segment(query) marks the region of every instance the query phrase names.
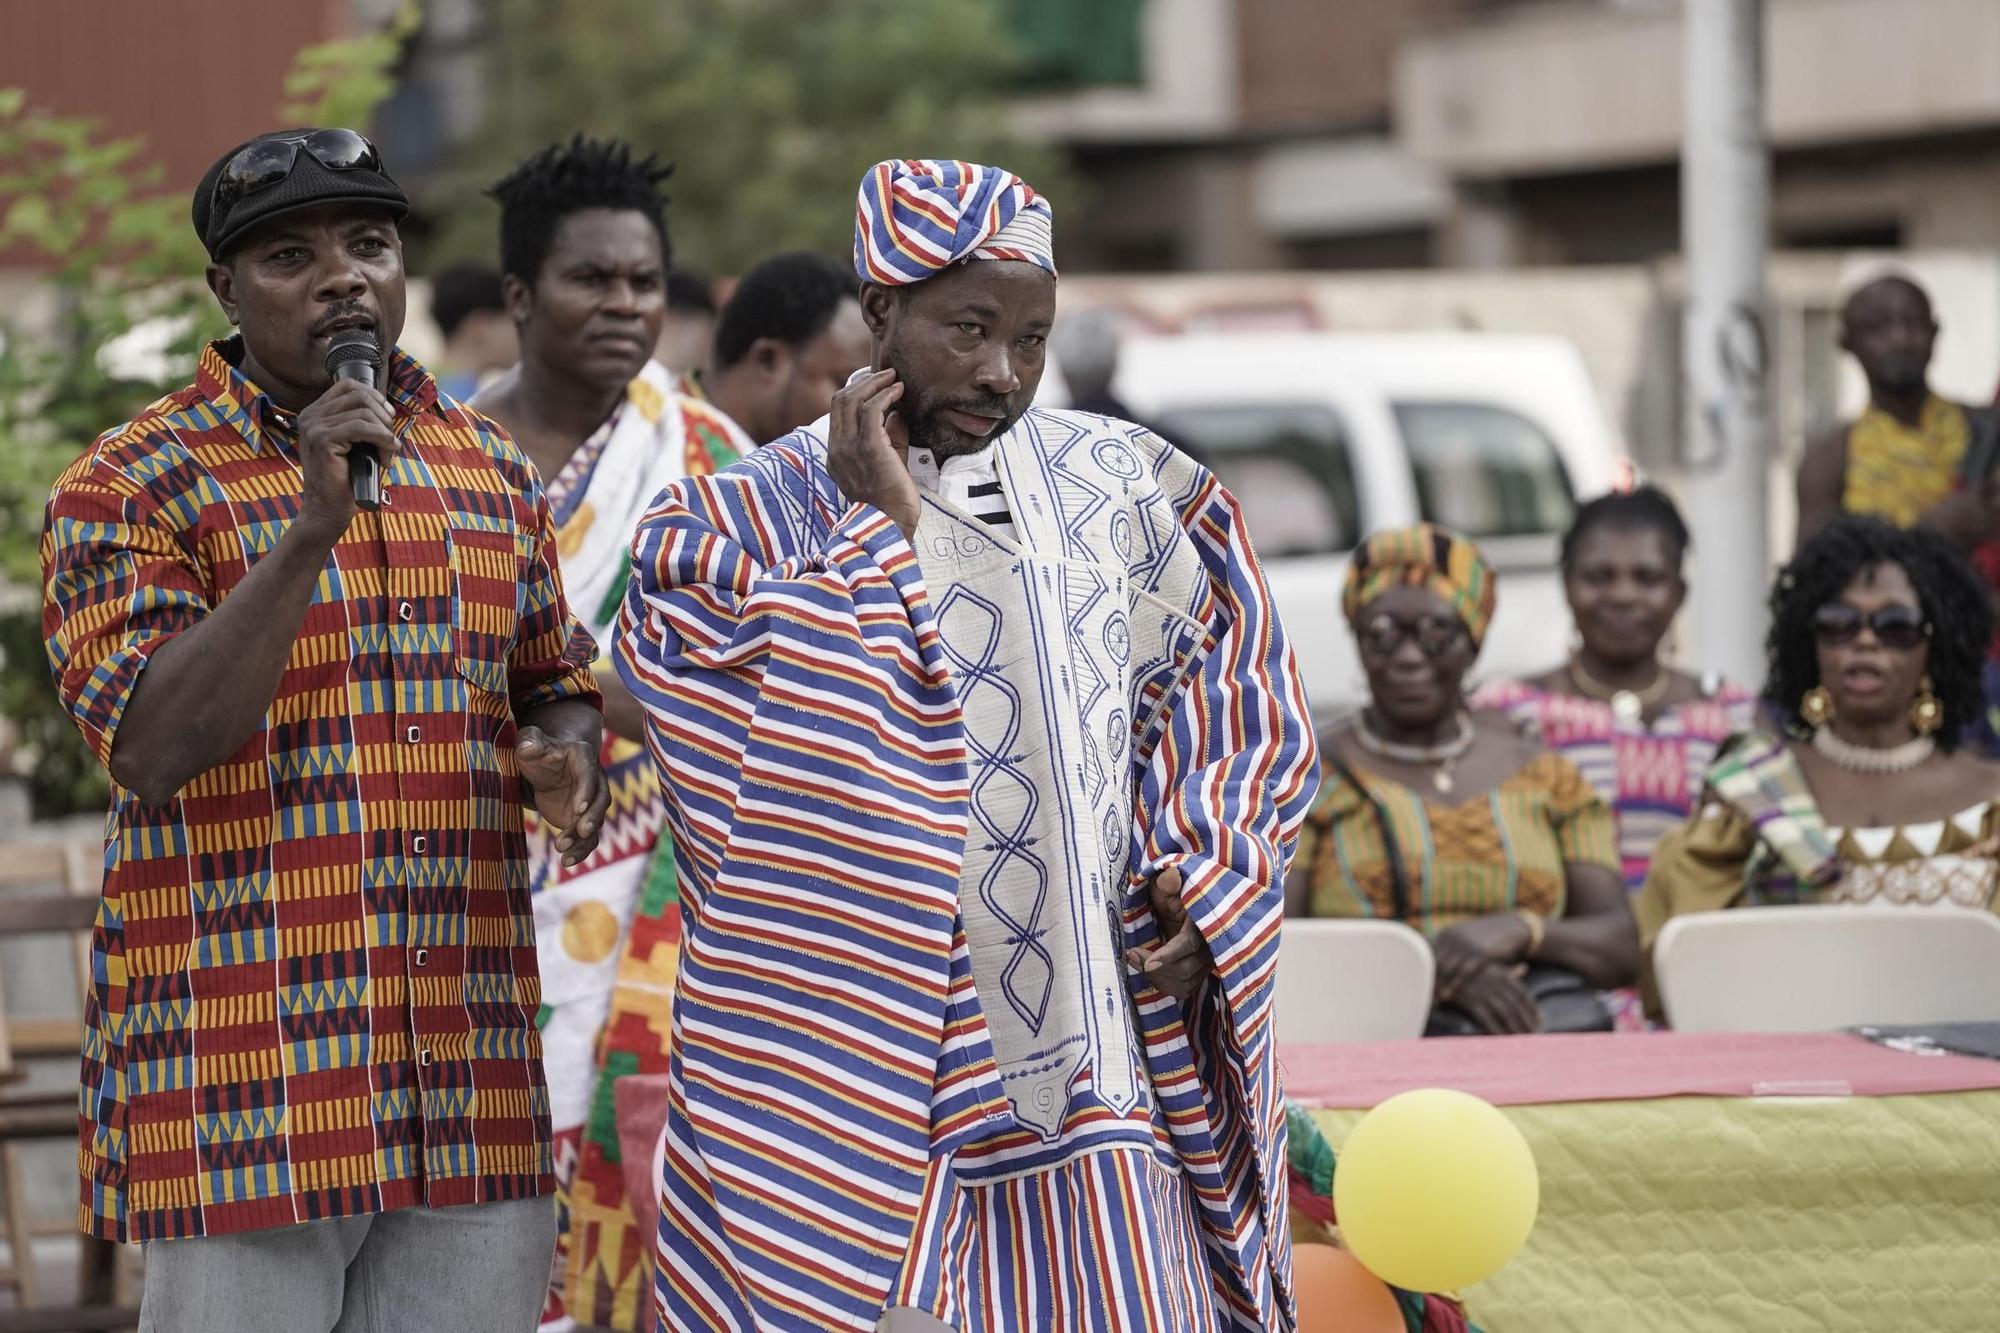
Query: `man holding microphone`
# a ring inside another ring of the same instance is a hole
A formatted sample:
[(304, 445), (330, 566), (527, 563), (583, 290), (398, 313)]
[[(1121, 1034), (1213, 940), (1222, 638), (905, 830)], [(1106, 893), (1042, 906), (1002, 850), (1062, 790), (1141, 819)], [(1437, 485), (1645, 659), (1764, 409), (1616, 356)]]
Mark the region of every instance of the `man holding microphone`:
[(409, 205), (369, 140), (349, 129), (264, 134), (222, 156), (194, 191), (193, 222), (209, 254), (208, 284), (238, 333), (203, 350), (194, 382), (101, 437), (52, 488), (43, 542), (44, 630), (59, 691), (114, 782), (80, 1085), (83, 1228), (147, 1246), (143, 1330), (527, 1330), (541, 1305), (554, 1229), (548, 1103), (534, 1021), (539, 1002), (521, 811), (531, 801), (573, 862), (595, 846), (605, 806), (593, 645), (564, 602), (542, 483), (501, 429), (442, 394), (426, 370), (395, 348), (406, 306), (398, 223)]

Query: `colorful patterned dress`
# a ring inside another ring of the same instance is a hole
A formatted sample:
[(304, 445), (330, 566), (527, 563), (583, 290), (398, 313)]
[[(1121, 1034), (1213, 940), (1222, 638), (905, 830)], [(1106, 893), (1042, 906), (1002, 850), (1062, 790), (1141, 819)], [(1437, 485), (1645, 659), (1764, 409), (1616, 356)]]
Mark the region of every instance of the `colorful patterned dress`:
[[(1566, 758), (1544, 752), (1488, 793), (1456, 803), (1432, 802), (1403, 784), (1355, 770), (1366, 791), (1329, 771), (1303, 835), (1299, 855), (1310, 871), (1310, 916), (1402, 918), (1431, 938), (1453, 925), (1481, 916), (1527, 909), (1550, 919), (1561, 918), (1566, 907), (1566, 866), (1575, 863), (1617, 868), (1612, 816), (1591, 786)], [(1385, 813), (1409, 880), (1410, 902), (1398, 905), (1390, 861), (1376, 807)]]
[[(1471, 702), (1474, 708), (1502, 712), (1553, 751), (1571, 760), (1615, 814), (1622, 874), (1628, 891), (1636, 894), (1644, 883), (1657, 843), (1688, 819), (1700, 797), (1704, 776), (1721, 744), (1754, 724), (1758, 704), (1754, 693), (1727, 683), (1708, 690), (1704, 698), (1665, 709), (1650, 721), (1620, 719), (1607, 702), (1557, 692), (1524, 682), (1497, 682), (1480, 691)], [(1617, 1030), (1636, 1031), (1648, 1028), (1637, 988), (1626, 987), (1603, 993)]]
[(1816, 903), (1851, 903), (1919, 910), (1995, 911), (2000, 908), (2000, 804), (1976, 796), (1962, 809), (1940, 820), (1881, 828), (1841, 828), (1827, 824), (1789, 742), (1770, 735), (1749, 732), (1727, 746), (1706, 775), (1707, 800), (1695, 818), (1660, 842), (1648, 880), (1634, 905), (1643, 955), (1642, 980), (1649, 980), (1651, 947), (1673, 916), (1735, 907)]
[(1504, 713), (1553, 752), (1563, 755), (1582, 773), (1616, 817), (1621, 871), (1628, 890), (1638, 892), (1659, 839), (1685, 822), (1699, 801), (1704, 776), (1723, 742), (1754, 724), (1758, 706), (1753, 692), (1725, 683), (1702, 699), (1664, 709), (1650, 722), (1620, 719), (1606, 702), (1548, 690), (1526, 682), (1498, 682), (1479, 691), (1470, 702), (1474, 709)]
[[(643, 745), (606, 733), (602, 757), (612, 799), (596, 853), (566, 871), (546, 839), (533, 838), (536, 922), (545, 1002), (540, 1016), (551, 1084), (561, 1229), (544, 1329), (569, 1327), (569, 1320), (626, 1330), (649, 1326), (651, 1227), (640, 1225), (627, 1199), (613, 1111), (614, 1085), (624, 1074), (664, 1072), (680, 933), (678, 889), (657, 772)], [(608, 654), (628, 581), (630, 536), (645, 505), (669, 480), (712, 474), (734, 461), (747, 443), (719, 413), (671, 394), (665, 370), (653, 363), (629, 386), (627, 399), (576, 452), (548, 488), (562, 570), (602, 651)]]

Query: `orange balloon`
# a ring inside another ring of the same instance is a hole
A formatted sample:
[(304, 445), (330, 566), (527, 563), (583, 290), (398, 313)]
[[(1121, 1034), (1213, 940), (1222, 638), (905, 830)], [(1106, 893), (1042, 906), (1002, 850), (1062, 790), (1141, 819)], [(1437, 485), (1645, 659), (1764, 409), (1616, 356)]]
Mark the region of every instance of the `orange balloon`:
[(1299, 1333), (1405, 1333), (1406, 1324), (1396, 1298), (1389, 1288), (1343, 1249), (1323, 1244), (1298, 1244), (1294, 1246), (1294, 1286), (1300, 1318)]

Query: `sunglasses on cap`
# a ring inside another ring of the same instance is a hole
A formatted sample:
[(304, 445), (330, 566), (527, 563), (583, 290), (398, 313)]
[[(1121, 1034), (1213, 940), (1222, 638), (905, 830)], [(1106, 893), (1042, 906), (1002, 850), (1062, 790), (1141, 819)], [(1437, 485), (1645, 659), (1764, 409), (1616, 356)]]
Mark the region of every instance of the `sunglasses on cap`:
[(324, 128), (300, 135), (259, 140), (244, 147), (229, 160), (215, 182), (212, 203), (216, 216), (223, 217), (243, 198), (283, 181), (293, 169), (301, 146), (324, 168), (335, 171), (360, 170), (383, 171), (380, 153), (367, 137), (346, 128)]
[(1457, 647), (1466, 630), (1462, 623), (1454, 617), (1423, 615), (1407, 623), (1388, 615), (1378, 615), (1364, 622), (1358, 630), (1357, 637), (1361, 650), (1372, 657), (1385, 659), (1394, 655), (1406, 641), (1413, 639), (1424, 656), (1434, 659), (1444, 657)]
[(1866, 614), (1846, 603), (1835, 602), (1821, 606), (1814, 614), (1813, 633), (1820, 644), (1843, 645), (1856, 641), (1864, 625), (1884, 647), (1901, 651), (1914, 649), (1929, 639), (1933, 628), (1917, 609), (1904, 605), (1891, 605)]

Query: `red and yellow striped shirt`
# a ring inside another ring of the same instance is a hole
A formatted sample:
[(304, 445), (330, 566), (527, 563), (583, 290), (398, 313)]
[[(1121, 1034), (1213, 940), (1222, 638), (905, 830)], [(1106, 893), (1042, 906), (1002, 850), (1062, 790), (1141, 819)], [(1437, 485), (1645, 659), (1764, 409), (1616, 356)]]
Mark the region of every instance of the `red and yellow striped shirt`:
[[(114, 785), (85, 1028), (80, 1104), (83, 1229), (119, 1241), (227, 1233), (333, 1216), (542, 1194), (553, 1189), (547, 1096), (535, 1023), (539, 994), (514, 741), (517, 715), (560, 698), (596, 698), (590, 638), (566, 607), (541, 482), (500, 427), (441, 394), (422, 366), (395, 352), (387, 389), (404, 451), (385, 478), (384, 508), (357, 516), (330, 555), (263, 726), (232, 755), (159, 806)], [(194, 382), (98, 440), (54, 485), (43, 538), (44, 628), (59, 689), (78, 726), (107, 765), (121, 715), (151, 654), (206, 616), (278, 541), (302, 503), (292, 422), (232, 366), (233, 343), (205, 350)]]

